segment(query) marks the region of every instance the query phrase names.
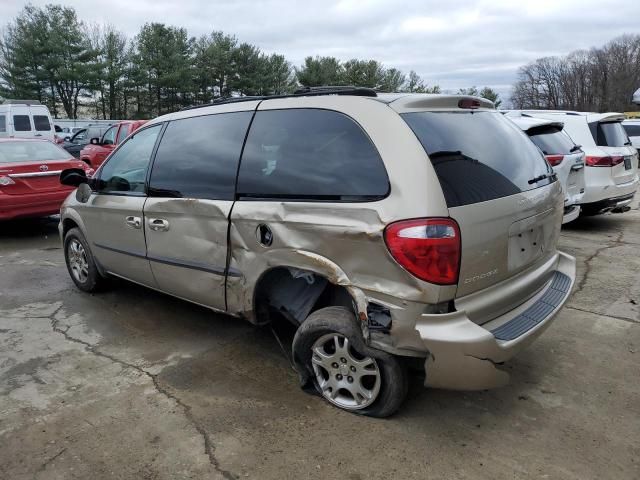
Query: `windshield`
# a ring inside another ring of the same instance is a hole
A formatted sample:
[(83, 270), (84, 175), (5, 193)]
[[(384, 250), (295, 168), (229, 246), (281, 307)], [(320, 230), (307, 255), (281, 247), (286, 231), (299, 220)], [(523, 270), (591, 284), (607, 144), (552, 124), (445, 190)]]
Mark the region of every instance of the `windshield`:
[(599, 146), (620, 147), (630, 145), (629, 139), (625, 131), (620, 122), (609, 122), (605, 123), (599, 123), (597, 130), (597, 145)]
[(565, 132), (556, 128), (542, 127), (544, 128), (531, 129), (527, 132), (535, 145), (546, 155), (568, 155), (576, 151), (575, 144)]
[(547, 185), (554, 180), (551, 169), (541, 153), (520, 129), (498, 112), (482, 111), (476, 112), (462, 111), (458, 112), (428, 112), (408, 113), (401, 115), (415, 133), (431, 160), (442, 187), (448, 207), (453, 207), (477, 203), (507, 196)]
[(64, 150), (47, 141), (10, 141), (8, 142), (0, 142), (0, 163), (35, 162), (41, 162), (61, 160), (67, 160), (71, 156)]

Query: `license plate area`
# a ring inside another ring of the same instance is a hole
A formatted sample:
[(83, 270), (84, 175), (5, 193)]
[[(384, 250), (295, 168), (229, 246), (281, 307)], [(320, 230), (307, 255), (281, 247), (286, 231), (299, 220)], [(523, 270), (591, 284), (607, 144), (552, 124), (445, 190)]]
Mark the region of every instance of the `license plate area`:
[(541, 214), (513, 223), (509, 230), (508, 263), (509, 272), (518, 270), (534, 263), (543, 256), (548, 249), (554, 245), (556, 234), (555, 216), (553, 214), (554, 210), (550, 210)]

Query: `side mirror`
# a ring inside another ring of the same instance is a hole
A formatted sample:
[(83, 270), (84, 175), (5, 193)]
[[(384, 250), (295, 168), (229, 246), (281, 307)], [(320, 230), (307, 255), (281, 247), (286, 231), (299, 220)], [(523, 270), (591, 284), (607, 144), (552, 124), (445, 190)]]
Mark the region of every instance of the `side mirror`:
[(88, 184), (88, 179), (85, 172), (81, 169), (65, 169), (60, 174), (60, 183), (64, 185), (76, 187), (80, 186), (82, 184)]
[(99, 138), (95, 137), (90, 139), (90, 144), (95, 145), (100, 145), (100, 141)]

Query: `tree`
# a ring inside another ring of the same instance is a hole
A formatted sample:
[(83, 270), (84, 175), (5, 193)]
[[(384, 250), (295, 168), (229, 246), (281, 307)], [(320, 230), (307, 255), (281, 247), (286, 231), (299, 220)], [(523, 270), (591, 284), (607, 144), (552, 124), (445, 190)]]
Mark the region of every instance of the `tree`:
[(306, 56), (304, 65), (296, 69), (296, 77), (298, 82), (304, 86), (316, 86), (339, 85), (342, 83), (343, 75), (343, 68), (339, 60), (333, 57), (320, 57), (316, 56), (315, 58)]
[(499, 97), (499, 94), (489, 87), (485, 87), (479, 92), (478, 96), (485, 98), (492, 101), (494, 104), (497, 109), (501, 105), (502, 101)]
[(386, 92), (399, 92), (402, 88), (406, 81), (406, 75), (399, 70), (395, 68), (390, 68), (385, 70), (382, 77), (382, 81), (380, 86), (380, 90)]
[(427, 86), (419, 75), (415, 71), (411, 70), (409, 74), (408, 79), (402, 87), (401, 91), (411, 93), (427, 93), (436, 94), (441, 93), (441, 89), (437, 84), (431, 87)]

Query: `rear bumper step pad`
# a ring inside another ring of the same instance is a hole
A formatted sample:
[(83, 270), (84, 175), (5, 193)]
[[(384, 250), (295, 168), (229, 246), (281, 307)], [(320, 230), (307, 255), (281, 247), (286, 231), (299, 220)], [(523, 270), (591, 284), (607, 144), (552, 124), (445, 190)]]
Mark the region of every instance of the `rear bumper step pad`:
[(571, 279), (566, 275), (556, 270), (551, 283), (546, 291), (540, 299), (522, 313), (508, 322), (491, 331), (496, 339), (506, 341), (512, 340), (520, 336), (537, 325), (550, 315), (562, 302), (571, 286)]

